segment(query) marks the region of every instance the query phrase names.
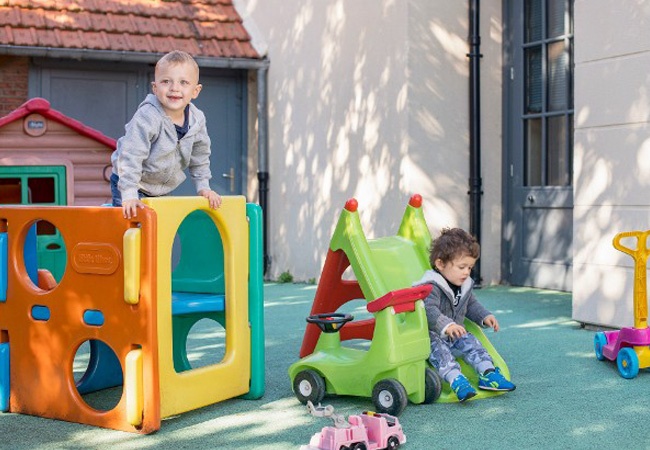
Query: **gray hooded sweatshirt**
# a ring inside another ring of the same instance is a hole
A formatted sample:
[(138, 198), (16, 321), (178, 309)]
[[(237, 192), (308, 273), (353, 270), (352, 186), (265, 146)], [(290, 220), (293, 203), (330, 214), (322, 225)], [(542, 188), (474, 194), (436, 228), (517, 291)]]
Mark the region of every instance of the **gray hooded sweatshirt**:
[(179, 141), (174, 123), (166, 114), (155, 95), (149, 93), (125, 128), (126, 134), (118, 140), (116, 149), (111, 156), (113, 172), (119, 176), (118, 187), (124, 200), (138, 199), (138, 189), (151, 196), (166, 195), (179, 186), (186, 178), (184, 170), (188, 168), (197, 193), (204, 189), (209, 189), (210, 171), (210, 139), (207, 132), (205, 115), (191, 103), (189, 110), (189, 129), (186, 135)]
[(461, 297), (457, 306), (453, 306), (454, 298), (454, 294), (444, 277), (436, 271), (432, 270), (428, 270), (424, 274), (421, 279), (414, 284), (414, 286), (428, 284), (432, 284), (433, 288), (431, 292), (424, 301), (425, 308), (428, 322), (429, 331), (443, 337), (442, 332), (448, 325), (454, 322), (458, 324), (462, 325), (466, 317), (480, 326), (483, 326), (483, 320), (492, 313), (481, 305), (475, 297), (472, 290), (474, 282), (469, 276), (462, 285), (460, 291)]

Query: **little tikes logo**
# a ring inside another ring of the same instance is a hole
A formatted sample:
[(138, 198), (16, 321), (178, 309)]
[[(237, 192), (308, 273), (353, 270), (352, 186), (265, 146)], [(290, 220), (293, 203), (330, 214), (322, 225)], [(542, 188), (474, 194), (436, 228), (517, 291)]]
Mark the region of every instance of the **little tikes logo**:
[(72, 265), (75, 271), (79, 273), (109, 275), (115, 272), (119, 265), (119, 253), (117, 248), (111, 244), (101, 243), (79, 243), (72, 249)]

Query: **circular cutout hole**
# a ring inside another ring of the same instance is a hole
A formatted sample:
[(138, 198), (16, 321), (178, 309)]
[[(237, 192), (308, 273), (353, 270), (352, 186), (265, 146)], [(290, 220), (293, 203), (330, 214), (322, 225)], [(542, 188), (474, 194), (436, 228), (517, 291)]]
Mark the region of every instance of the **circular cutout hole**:
[(226, 331), (221, 324), (225, 318), (223, 313), (210, 313), (198, 320), (190, 316), (178, 316), (174, 318), (174, 352), (173, 356), (174, 368), (177, 373), (221, 363), (225, 357), (226, 349)]
[(202, 318), (193, 325), (188, 334), (186, 344), (187, 357), (192, 369), (196, 369), (202, 367), (221, 363), (225, 355), (226, 345), (225, 344), (226, 331), (222, 325), (217, 321), (209, 318)]
[(123, 391), (123, 373), (121, 364), (115, 352), (103, 341), (91, 339), (83, 342), (76, 351), (72, 368), (75, 385), (84, 402), (90, 407), (99, 411), (109, 411), (115, 408), (120, 401)]
[(65, 272), (67, 261), (67, 255), (65, 243), (62, 235), (56, 226), (46, 220), (40, 219), (30, 224), (24, 243), (24, 263), (25, 269), (33, 285), (41, 289), (48, 291), (57, 286), (63, 277)]

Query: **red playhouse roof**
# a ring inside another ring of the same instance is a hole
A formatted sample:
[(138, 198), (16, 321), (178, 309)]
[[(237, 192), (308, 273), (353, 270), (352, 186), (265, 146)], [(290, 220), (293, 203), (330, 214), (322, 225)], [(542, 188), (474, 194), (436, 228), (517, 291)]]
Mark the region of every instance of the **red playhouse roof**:
[(32, 113), (37, 113), (49, 119), (60, 123), (76, 131), (80, 134), (93, 139), (113, 149), (116, 149), (116, 140), (109, 137), (94, 128), (89, 127), (74, 119), (73, 119), (50, 107), (50, 103), (46, 100), (42, 98), (32, 98), (6, 116), (0, 118), (0, 127), (12, 122), (19, 120)]

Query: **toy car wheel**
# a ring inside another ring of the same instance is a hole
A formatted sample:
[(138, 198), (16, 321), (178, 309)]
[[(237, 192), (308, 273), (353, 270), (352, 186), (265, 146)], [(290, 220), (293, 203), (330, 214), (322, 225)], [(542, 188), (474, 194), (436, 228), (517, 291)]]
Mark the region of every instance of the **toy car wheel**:
[(604, 332), (599, 332), (595, 334), (594, 341), (594, 348), (596, 356), (598, 360), (603, 361), (605, 358), (603, 354), (603, 348), (607, 343), (607, 338)]
[(434, 369), (427, 367), (425, 370), (425, 395), (424, 404), (429, 404), (434, 402), (440, 397), (442, 389), (442, 381), (438, 373)]
[(372, 393), (372, 401), (379, 412), (386, 413), (391, 415), (398, 416), (406, 408), (408, 401), (408, 397), (405, 389), (399, 381), (392, 379), (385, 379), (378, 382), (374, 387)]
[(309, 401), (316, 405), (324, 398), (326, 386), (323, 377), (315, 371), (307, 369), (298, 373), (294, 379), (293, 384), (293, 390), (297, 398), (301, 403), (305, 404)]
[(367, 450), (367, 446), (363, 443), (357, 443), (352, 446), (351, 450)]
[(636, 377), (639, 371), (639, 362), (638, 357), (633, 348), (625, 347), (620, 349), (617, 358), (617, 364), (620, 375), (626, 379), (630, 379)]
[(386, 449), (389, 450), (393, 450), (399, 448), (400, 444), (399, 439), (395, 436), (390, 436), (387, 441), (387, 445)]

